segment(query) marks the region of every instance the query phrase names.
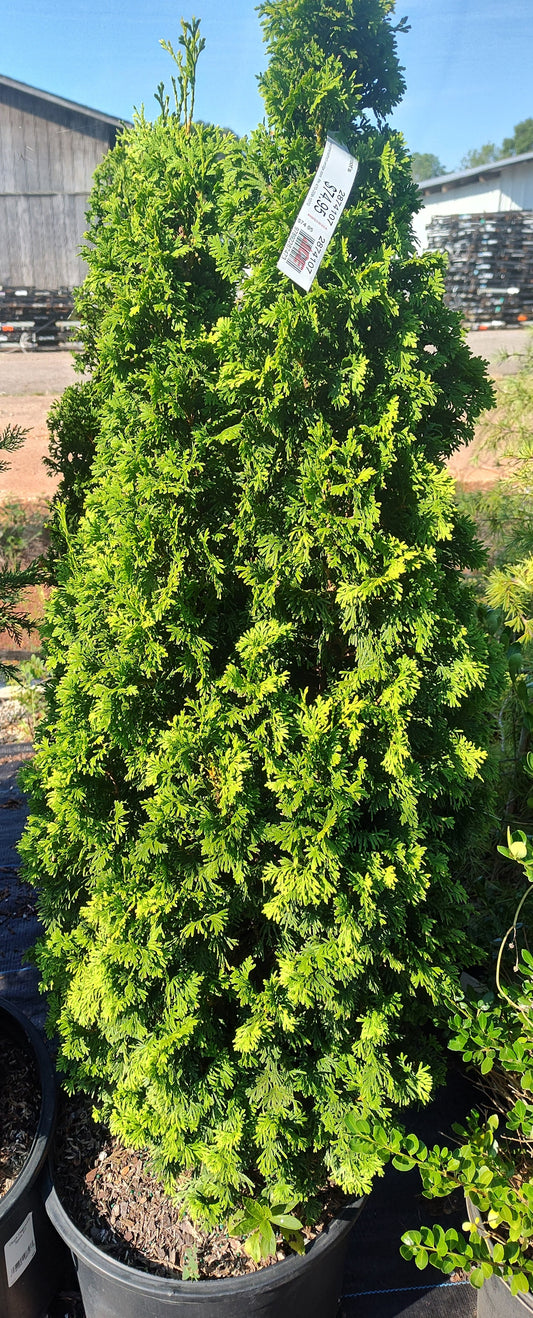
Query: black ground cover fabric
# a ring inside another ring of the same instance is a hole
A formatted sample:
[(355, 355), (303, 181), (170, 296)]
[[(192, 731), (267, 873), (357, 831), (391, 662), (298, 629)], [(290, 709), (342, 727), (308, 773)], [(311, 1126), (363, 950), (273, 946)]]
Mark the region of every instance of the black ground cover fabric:
[(19, 883), (19, 859), (16, 849), (26, 819), (26, 806), (23, 794), (17, 784), (17, 773), (31, 751), (30, 744), (0, 744), (0, 995), (16, 1003), (41, 1029), (44, 1023), (45, 1009), (43, 999), (39, 996), (37, 970), (24, 961), (25, 951), (32, 947), (39, 933), (39, 926), (35, 913), (35, 897), (32, 889)]
[[(388, 1167), (384, 1177), (377, 1181), (352, 1234), (343, 1288), (344, 1293), (339, 1318), (428, 1318), (476, 1318), (477, 1293), (469, 1284), (451, 1283), (444, 1275), (431, 1268), (421, 1273), (413, 1263), (404, 1261), (399, 1252), (401, 1232), (440, 1222), (446, 1228), (460, 1229), (467, 1213), (460, 1194), (447, 1200), (429, 1201), (423, 1199), (418, 1172), (400, 1173)], [(436, 1143), (444, 1135), (449, 1143), (452, 1123), (463, 1118), (477, 1100), (472, 1087), (458, 1072), (452, 1071), (446, 1086), (427, 1109), (410, 1118), (409, 1127), (428, 1144)]]
[[(412, 1263), (405, 1262), (398, 1253), (402, 1231), (439, 1220), (446, 1226), (460, 1227), (465, 1215), (461, 1200), (446, 1204), (445, 1217), (442, 1200), (433, 1204), (422, 1199), (417, 1172), (401, 1174), (389, 1168), (368, 1200), (351, 1237), (339, 1318), (468, 1318), (475, 1318), (477, 1293), (467, 1284), (451, 1284), (433, 1269), (421, 1274)], [(0, 746), (0, 996), (16, 1003), (42, 1029), (46, 1010), (38, 989), (37, 971), (24, 962), (24, 952), (33, 945), (39, 931), (32, 890), (18, 882), (19, 857), (15, 848), (27, 815), (24, 798), (17, 782), (17, 773), (32, 748), (25, 744)], [(433, 1104), (408, 1123), (426, 1143), (433, 1143), (443, 1134), (449, 1135), (452, 1121), (461, 1119), (476, 1100), (471, 1086), (457, 1073), (452, 1073), (448, 1084)], [(80, 1301), (72, 1295), (57, 1298), (47, 1318), (82, 1317)]]

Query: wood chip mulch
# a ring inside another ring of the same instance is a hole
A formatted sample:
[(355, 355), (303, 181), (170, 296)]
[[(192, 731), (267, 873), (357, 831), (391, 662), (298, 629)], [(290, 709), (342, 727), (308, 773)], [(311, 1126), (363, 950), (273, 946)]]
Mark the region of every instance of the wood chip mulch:
[(14, 1183), (23, 1167), (32, 1145), (37, 1130), (41, 1106), (41, 1090), (36, 1066), (32, 1054), (0, 1033), (0, 1196), (5, 1195)]
[[(190, 1264), (192, 1252), (201, 1279), (241, 1275), (257, 1271), (257, 1266), (244, 1251), (243, 1241), (220, 1229), (204, 1232), (183, 1215), (152, 1172), (149, 1152), (136, 1152), (126, 1148), (102, 1126), (92, 1120), (90, 1100), (83, 1096), (68, 1097), (62, 1095), (56, 1139), (55, 1170), (56, 1189), (65, 1209), (83, 1234), (114, 1259), (156, 1276), (182, 1279), (184, 1265)], [(321, 1223), (304, 1233), (310, 1241), (334, 1217), (346, 1200), (336, 1190), (328, 1189), (320, 1198), (325, 1201)], [(271, 1263), (286, 1257), (290, 1249), (281, 1245), (276, 1256), (267, 1261)]]

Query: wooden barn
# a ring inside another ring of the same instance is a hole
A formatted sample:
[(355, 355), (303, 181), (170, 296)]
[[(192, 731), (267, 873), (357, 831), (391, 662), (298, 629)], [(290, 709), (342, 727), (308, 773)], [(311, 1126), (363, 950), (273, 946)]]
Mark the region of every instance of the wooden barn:
[(78, 253), (85, 227), (85, 212), (94, 169), (107, 150), (113, 146), (123, 123), (118, 119), (0, 75), (0, 290), (4, 296), (0, 315), (16, 315), (21, 309), (12, 300), (16, 290), (31, 300), (36, 289), (42, 294), (69, 291), (84, 280), (85, 266)]

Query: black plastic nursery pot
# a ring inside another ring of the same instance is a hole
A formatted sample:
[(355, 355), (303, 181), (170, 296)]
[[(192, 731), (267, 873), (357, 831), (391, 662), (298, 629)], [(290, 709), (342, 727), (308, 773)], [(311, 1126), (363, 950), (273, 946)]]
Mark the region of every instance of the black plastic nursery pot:
[[(494, 1276), (485, 1281), (478, 1292), (477, 1305), (477, 1318), (526, 1318), (527, 1313), (533, 1318), (533, 1297), (531, 1293), (513, 1296), (508, 1285), (501, 1278)], [(469, 1220), (473, 1223), (478, 1215), (478, 1211), (467, 1197), (466, 1203)], [(484, 1235), (483, 1228), (478, 1225), (478, 1231)]]
[(71, 1251), (77, 1273), (86, 1318), (239, 1318), (336, 1318), (349, 1235), (363, 1205), (362, 1199), (351, 1205), (312, 1243), (303, 1256), (295, 1256), (241, 1277), (191, 1282), (176, 1281), (147, 1274), (110, 1258), (79, 1231), (65, 1211), (49, 1178), (46, 1206), (51, 1222)]
[(531, 1293), (512, 1296), (509, 1286), (498, 1277), (492, 1276), (483, 1285), (478, 1294), (477, 1309), (478, 1318), (526, 1318), (526, 1314), (533, 1315), (533, 1297)]
[(52, 1142), (56, 1110), (56, 1085), (53, 1065), (41, 1036), (29, 1020), (11, 1003), (0, 1000), (0, 1050), (3, 1035), (33, 1054), (41, 1086), (41, 1109), (35, 1138), (23, 1168), (12, 1186), (0, 1200), (0, 1318), (41, 1318), (55, 1292), (60, 1288), (69, 1265), (68, 1253), (51, 1224), (44, 1207), (40, 1180)]

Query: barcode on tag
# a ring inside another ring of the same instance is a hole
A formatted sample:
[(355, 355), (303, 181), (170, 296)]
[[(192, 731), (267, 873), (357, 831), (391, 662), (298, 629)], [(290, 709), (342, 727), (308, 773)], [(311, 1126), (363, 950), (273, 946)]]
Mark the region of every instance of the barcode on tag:
[(291, 248), (285, 258), (286, 262), (294, 269), (301, 273), (310, 255), (314, 245), (314, 238), (303, 230), (299, 230)]
[(33, 1224), (32, 1213), (30, 1212), (16, 1232), (5, 1244), (4, 1251), (8, 1287), (13, 1286), (26, 1269), (36, 1252), (36, 1245)]
[(277, 265), (278, 269), (306, 291), (310, 289), (328, 245), (348, 199), (357, 171), (357, 159), (329, 136), (315, 178), (294, 224)]

